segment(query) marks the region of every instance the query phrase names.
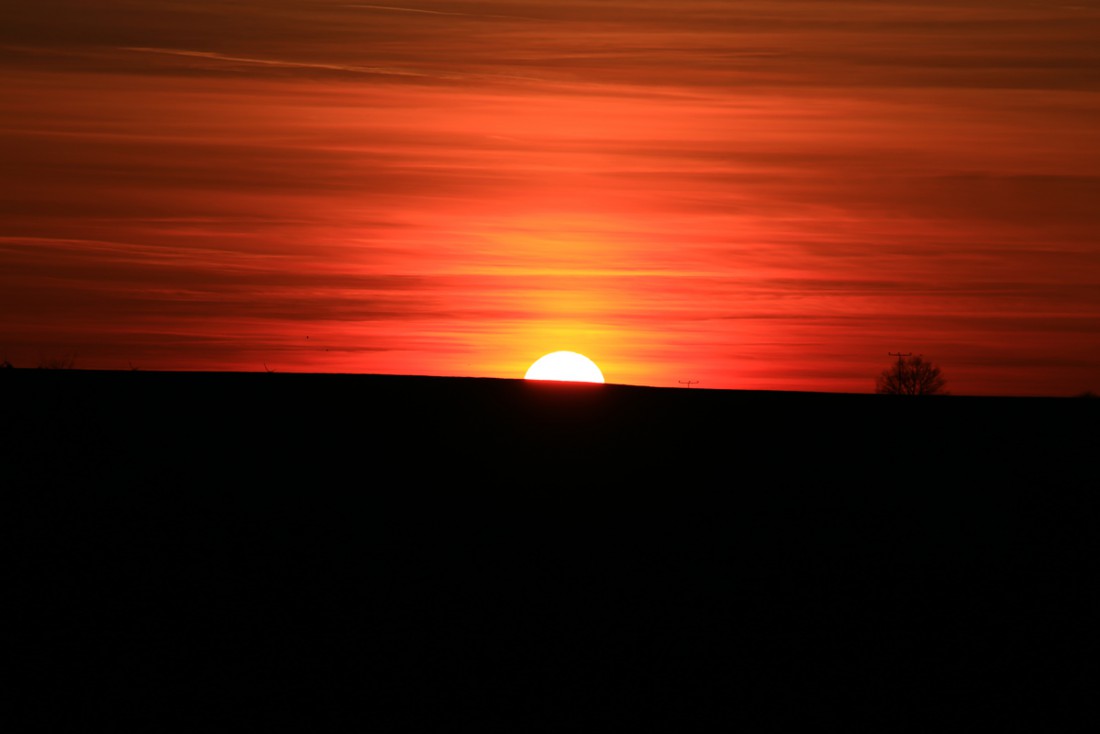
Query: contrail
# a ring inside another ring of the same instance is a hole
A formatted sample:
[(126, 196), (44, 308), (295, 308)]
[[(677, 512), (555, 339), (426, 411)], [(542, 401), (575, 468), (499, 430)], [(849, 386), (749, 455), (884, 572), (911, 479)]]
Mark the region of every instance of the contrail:
[(329, 64), (314, 62), (302, 62), (260, 58), (231, 56), (210, 52), (176, 49), (141, 47), (120, 47), (126, 51), (192, 57), (232, 63), (242, 63), (289, 68), (317, 69), (368, 74), (410, 76), (424, 77), (441, 75), (435, 74), (426, 74), (414, 71), (390, 67), (371, 67), (348, 65)]
[(344, 7), (393, 11), (451, 16), (458, 15), (471, 15), (466, 13), (452, 12), (400, 7), (362, 4), (349, 4)]
[(452, 11), (443, 11), (415, 8), (389, 6), (366, 4), (348, 4), (343, 7), (413, 13), (433, 15), (489, 18), (496, 18), (531, 21), (538, 20), (535, 18), (509, 15), (465, 13)]

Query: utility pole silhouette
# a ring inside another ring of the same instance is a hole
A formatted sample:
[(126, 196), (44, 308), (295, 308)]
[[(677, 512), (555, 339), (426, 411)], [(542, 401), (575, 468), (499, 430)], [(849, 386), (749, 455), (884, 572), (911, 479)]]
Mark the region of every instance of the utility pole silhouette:
[(888, 353), (889, 356), (896, 356), (898, 360), (895, 378), (896, 382), (896, 391), (901, 394), (906, 394), (908, 383), (904, 375), (903, 359), (912, 355), (912, 353)]
[(903, 358), (905, 357), (912, 356), (912, 353), (898, 353), (888, 353), (889, 356), (897, 356), (898, 360), (899, 370), (902, 365)]
[(697, 380), (694, 381), (690, 380), (685, 381), (681, 380), (682, 381), (678, 381), (680, 385), (681, 384), (687, 385), (689, 387), (693, 384), (698, 384), (699, 381)]

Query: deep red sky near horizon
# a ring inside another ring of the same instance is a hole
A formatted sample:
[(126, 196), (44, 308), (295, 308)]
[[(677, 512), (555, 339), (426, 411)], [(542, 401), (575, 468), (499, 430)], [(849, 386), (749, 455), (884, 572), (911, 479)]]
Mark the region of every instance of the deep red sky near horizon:
[(543, 353), (569, 348), (598, 363), (608, 382), (673, 387), (686, 380), (705, 388), (870, 392), (891, 351), (921, 354), (941, 366), (954, 394), (1073, 396), (1100, 386), (1100, 1), (963, 0), (905, 5), (875, 1), (721, 0), (509, 0), (354, 3), (325, 0), (196, 0), (185, 2), (45, 0), (4, 9), (0, 29), (0, 357), (22, 367), (73, 354), (83, 368), (375, 373), (518, 378)]

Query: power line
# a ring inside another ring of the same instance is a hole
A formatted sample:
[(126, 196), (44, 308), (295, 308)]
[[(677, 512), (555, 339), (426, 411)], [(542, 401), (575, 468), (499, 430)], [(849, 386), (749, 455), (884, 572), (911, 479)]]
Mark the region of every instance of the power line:
[(693, 380), (695, 381), (689, 380), (685, 381), (680, 379), (679, 384), (683, 384), (688, 386), (689, 387), (694, 384), (698, 384), (699, 380)]

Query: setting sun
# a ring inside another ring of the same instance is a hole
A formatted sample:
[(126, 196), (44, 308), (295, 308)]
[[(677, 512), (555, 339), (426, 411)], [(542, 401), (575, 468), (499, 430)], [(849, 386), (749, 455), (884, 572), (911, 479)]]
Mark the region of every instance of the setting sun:
[(525, 379), (576, 382), (604, 383), (604, 377), (598, 366), (591, 360), (583, 355), (570, 351), (558, 351), (544, 355), (530, 366), (525, 375)]

